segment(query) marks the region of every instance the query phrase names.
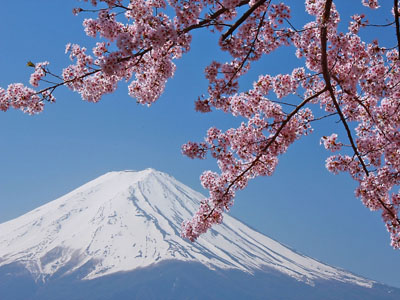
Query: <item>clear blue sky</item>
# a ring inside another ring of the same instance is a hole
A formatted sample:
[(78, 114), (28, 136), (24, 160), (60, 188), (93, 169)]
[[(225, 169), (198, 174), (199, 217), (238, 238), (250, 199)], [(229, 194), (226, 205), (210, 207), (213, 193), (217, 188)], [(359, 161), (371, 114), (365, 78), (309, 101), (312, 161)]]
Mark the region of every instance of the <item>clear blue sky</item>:
[[(84, 103), (78, 95), (63, 87), (56, 92), (57, 104), (47, 105), (43, 114), (31, 117), (15, 110), (0, 114), (0, 222), (7, 221), (56, 198), (108, 171), (130, 169), (140, 170), (151, 167), (170, 174), (198, 191), (203, 191), (198, 179), (203, 170), (215, 168), (215, 161), (193, 161), (181, 155), (180, 146), (188, 140), (200, 141), (211, 124), (224, 129), (237, 125), (240, 120), (219, 113), (201, 114), (194, 111), (194, 100), (206, 91), (207, 85), (202, 72), (214, 56), (221, 57), (216, 51), (216, 38), (200, 32), (194, 36), (193, 50), (177, 63), (177, 71), (160, 100), (150, 108), (137, 105), (135, 99), (128, 97), (126, 86), (121, 84), (120, 89), (97, 104)], [(319, 144), (320, 136), (332, 133), (330, 126), (337, 126), (334, 118), (317, 125), (314, 134), (296, 143), (281, 160), (274, 176), (257, 179), (244, 191), (239, 193), (231, 214), (263, 233), (301, 252), (324, 262), (400, 288), (400, 252), (391, 249), (388, 235), (378, 213), (370, 213), (354, 196), (354, 183), (345, 175), (335, 176), (327, 172), (323, 164), (328, 154)], [(84, 35), (81, 24), (82, 18), (73, 16), (71, 10), (80, 3), (74, 0), (55, 1), (51, 0), (20, 0), (4, 2), (0, 13), (0, 34), (2, 38), (0, 50), (0, 86), (4, 88), (11, 82), (28, 82), (30, 69), (25, 65), (28, 60), (35, 62), (48, 60), (53, 71), (58, 72), (70, 62), (64, 54), (65, 43), (72, 42), (92, 47), (93, 41)], [(289, 72), (294, 65), (301, 65), (290, 47), (264, 60), (243, 80), (243, 87), (248, 87), (259, 74)], [(301, 26), (304, 22), (303, 0), (292, 1), (296, 24)], [(350, 11), (361, 8), (361, 0), (353, 0), (347, 8), (342, 6), (350, 1), (337, 1), (344, 10), (343, 20)], [(371, 30), (369, 38), (384, 38), (391, 42), (391, 36)], [(391, 19), (387, 7), (385, 13)]]

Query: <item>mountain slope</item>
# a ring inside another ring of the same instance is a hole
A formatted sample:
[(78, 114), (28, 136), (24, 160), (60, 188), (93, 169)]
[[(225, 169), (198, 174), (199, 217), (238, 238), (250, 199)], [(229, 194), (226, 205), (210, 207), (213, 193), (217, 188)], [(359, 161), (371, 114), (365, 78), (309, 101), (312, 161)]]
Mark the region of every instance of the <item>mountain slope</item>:
[(306, 283), (311, 286), (322, 280), (333, 280), (343, 283), (349, 283), (363, 287), (372, 287), (374, 282), (322, 263), (295, 252), (275, 241), (253, 230), (239, 221), (229, 216), (225, 216), (224, 222), (199, 239), (196, 243), (191, 243), (181, 238), (179, 234), (181, 221), (191, 217), (203, 196), (184, 185), (168, 175), (151, 169), (138, 172), (130, 171), (110, 172), (80, 187), (75, 190), (20, 217), (0, 225), (0, 267), (17, 263), (27, 268), (36, 281), (45, 281), (53, 276), (67, 276), (79, 270), (84, 270), (82, 277), (86, 279), (93, 279), (123, 271), (128, 272), (151, 266), (162, 261), (198, 262), (212, 270), (239, 270), (250, 274), (267, 271), (286, 275), (298, 281)]

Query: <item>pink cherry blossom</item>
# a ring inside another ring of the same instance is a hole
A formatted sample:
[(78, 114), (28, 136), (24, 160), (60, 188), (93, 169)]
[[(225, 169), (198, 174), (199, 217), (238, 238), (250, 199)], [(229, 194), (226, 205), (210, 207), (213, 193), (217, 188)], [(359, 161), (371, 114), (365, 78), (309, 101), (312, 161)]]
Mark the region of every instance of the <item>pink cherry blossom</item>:
[(334, 152), (338, 151), (341, 149), (342, 145), (341, 143), (337, 141), (337, 139), (338, 135), (334, 133), (329, 136), (323, 136), (321, 139), (321, 144), (323, 144), (326, 149), (331, 151)]

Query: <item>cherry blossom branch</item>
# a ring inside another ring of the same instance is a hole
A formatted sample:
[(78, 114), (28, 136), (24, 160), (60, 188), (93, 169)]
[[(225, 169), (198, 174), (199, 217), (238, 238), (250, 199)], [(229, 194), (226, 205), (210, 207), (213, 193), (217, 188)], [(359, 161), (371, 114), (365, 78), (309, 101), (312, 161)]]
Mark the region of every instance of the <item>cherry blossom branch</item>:
[[(373, 122), (377, 124), (378, 124), (368, 108), (366, 106), (359, 98), (350, 91), (346, 89), (341, 85), (341, 81), (333, 74), (332, 73), (332, 78), (337, 82), (343, 91), (354, 99), (360, 106), (364, 108), (365, 111)], [(377, 127), (380, 132), (385, 138), (388, 142), (392, 142), (387, 135), (383, 129), (379, 126), (377, 126)]]
[(64, 85), (71, 83), (78, 80), (84, 79), (84, 78), (97, 73), (101, 71), (101, 69), (96, 69), (96, 70), (86, 73), (83, 75), (78, 77), (63, 81), (54, 85), (43, 89), (35, 93), (37, 95), (42, 94), (47, 91), (52, 90), (52, 92), (57, 88)]
[[(196, 29), (206, 26), (212, 21), (216, 19), (221, 15), (230, 9), (223, 7), (209, 16), (210, 17), (195, 24), (189, 26), (184, 29), (177, 34), (179, 35), (184, 34)], [(83, 79), (98, 72), (102, 71), (101, 69), (97, 69), (92, 71), (75, 78), (55, 84), (55, 85), (48, 87), (37, 92), (36, 94), (42, 94), (42, 93), (50, 90), (53, 91), (60, 86), (65, 85), (74, 81)], [(246, 57), (243, 61), (241, 65), (232, 77), (230, 81), (232, 81), (233, 77), (238, 73), (243, 66), (246, 61), (254, 48), (254, 45), (263, 22), (262, 20), (257, 30), (257, 35), (253, 42), (250, 50)], [(260, 1), (254, 5), (242, 16), (242, 21), (236, 23), (236, 27), (240, 25), (253, 11), (265, 2), (265, 1)], [(141, 51), (133, 55), (120, 59), (119, 58), (119, 63), (129, 60), (138, 56), (142, 56), (153, 49), (153, 46)], [(235, 7), (239, 7), (249, 3), (249, 0), (243, 0)], [(124, 6), (118, 5), (114, 5), (114, 7), (122, 8), (127, 10), (131, 10)], [(175, 45), (171, 45), (170, 48), (174, 46)], [(83, 11), (82, 9), (78, 12)], [(104, 10), (103, 8), (99, 10)]]
[(325, 6), (321, 28), (321, 62), (323, 77), (328, 91), (336, 109), (344, 126), (351, 145), (355, 154), (358, 158), (367, 176), (368, 176), (369, 172), (361, 156), (358, 151), (357, 147), (353, 139), (350, 129), (344, 116), (337, 101), (333, 88), (331, 84), (330, 74), (328, 66), (327, 51), (327, 31), (331, 8), (332, 4), (332, 0), (326, 0)]
[(246, 55), (243, 59), (239, 66), (239, 68), (238, 66), (228, 82), (226, 83), (225, 87), (229, 86), (232, 82), (236, 76), (242, 69), (246, 62), (249, 58), (251, 54), (254, 50), (255, 46), (257, 40), (261, 29), (263, 25), (266, 12), (264, 12), (261, 18), (259, 25), (258, 25), (256, 34), (253, 40), (249, 50)]
[(221, 39), (223, 41), (230, 35), (247, 19), (255, 10), (266, 2), (266, 0), (259, 0), (242, 15), (229, 29), (229, 30), (222, 34)]
[[(210, 17), (206, 19), (199, 22), (200, 23), (194, 24), (189, 26), (183, 30), (182, 29), (182, 33), (186, 33), (194, 29), (200, 28), (205, 26), (211, 22), (211, 21), (216, 19), (221, 15), (229, 10), (228, 8), (224, 7), (222, 7), (222, 8), (210, 15)], [(235, 7), (240, 7), (244, 5), (249, 3), (250, 0), (243, 0)]]
[[(96, 69), (94, 70), (86, 73), (78, 77), (72, 78), (68, 80), (65, 80), (59, 83), (53, 85), (49, 87), (43, 89), (35, 93), (35, 95), (37, 95), (42, 94), (50, 90), (51, 90), (51, 93), (57, 88), (61, 86), (66, 85), (73, 82), (78, 81), (95, 74), (102, 71), (102, 69)], [(152, 47), (150, 47), (146, 49), (138, 52), (130, 56), (123, 58), (119, 60), (119, 63), (130, 60), (137, 57), (141, 58), (144, 55), (148, 52), (152, 50)], [(61, 78), (57, 75), (54, 75), (50, 73), (52, 75), (58, 78)], [(139, 63), (140, 59), (139, 60), (137, 63)]]
[[(226, 196), (227, 196), (231, 188), (257, 164), (271, 145), (275, 142), (281, 132), (292, 118), (308, 103), (322, 94), (327, 91), (326, 86), (324, 89), (309, 97), (301, 102), (292, 112), (288, 114), (284, 121), (282, 121), (280, 126), (272, 137), (268, 139), (268, 143), (264, 146), (260, 152), (256, 157), (249, 165), (246, 169), (245, 169), (230, 182), (225, 190), (224, 194), (221, 197), (220, 202)], [(216, 208), (214, 206), (206, 217), (206, 220), (212, 216)]]
[[(369, 172), (365, 164), (363, 159), (360, 154), (354, 141), (349, 127), (337, 101), (333, 88), (331, 84), (330, 73), (328, 68), (327, 51), (327, 31), (331, 8), (332, 4), (332, 0), (327, 0), (325, 4), (324, 12), (322, 21), (321, 32), (321, 63), (324, 80), (326, 84), (326, 87), (334, 104), (335, 108), (339, 115), (343, 125), (344, 125), (347, 135), (354, 153), (357, 157), (367, 177), (369, 176)], [(397, 221), (397, 225), (400, 225), (400, 220), (393, 212), (384, 202), (381, 198), (377, 199), (384, 209), (392, 218), (392, 219)], [(394, 1), (397, 2), (397, 0)]]

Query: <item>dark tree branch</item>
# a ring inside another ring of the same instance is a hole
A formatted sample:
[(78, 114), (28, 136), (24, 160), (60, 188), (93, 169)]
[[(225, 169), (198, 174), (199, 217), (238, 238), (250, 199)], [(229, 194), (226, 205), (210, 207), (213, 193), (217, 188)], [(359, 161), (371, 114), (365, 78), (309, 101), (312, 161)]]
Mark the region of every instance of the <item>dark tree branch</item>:
[(354, 152), (358, 158), (366, 175), (368, 176), (369, 172), (358, 150), (351, 133), (350, 129), (338, 103), (331, 82), (331, 78), (329, 69), (328, 65), (327, 44), (327, 28), (332, 4), (332, 0), (327, 0), (325, 4), (325, 8), (323, 17), (323, 21), (321, 27), (321, 62), (323, 77), (328, 91), (336, 109), (344, 126), (349, 140)]
[(241, 70), (250, 56), (253, 51), (254, 51), (256, 42), (259, 34), (264, 22), (266, 12), (265, 11), (261, 19), (255, 36), (253, 40), (250, 48), (248, 52), (238, 68), (237, 68), (233, 74), (230, 79), (225, 86), (225, 87), (231, 84), (235, 77)]
[[(324, 81), (325, 81), (326, 87), (334, 104), (335, 108), (339, 115), (343, 125), (344, 125), (347, 135), (354, 153), (357, 157), (367, 177), (369, 176), (369, 172), (361, 156), (355, 143), (345, 117), (342, 112), (336, 98), (331, 81), (331, 77), (328, 66), (327, 45), (327, 28), (329, 20), (331, 7), (332, 7), (332, 0), (326, 0), (323, 18), (321, 28), (321, 63)], [(400, 225), (400, 219), (396, 217), (390, 208), (382, 199), (379, 198), (377, 199), (382, 206), (385, 211)], [(397, 0), (394, 1), (397, 3)]]
[(229, 29), (228, 31), (223, 34), (222, 33), (221, 40), (223, 41), (237, 29), (253, 12), (259, 7), (267, 1), (265, 0), (259, 0), (242, 15)]
[[(223, 7), (212, 14), (211, 14), (209, 18), (203, 20), (196, 24), (191, 25), (184, 29), (183, 29), (181, 33), (186, 33), (194, 29), (200, 28), (206, 26), (212, 21), (216, 19), (221, 15), (229, 10), (229, 9)], [(236, 6), (239, 7), (249, 3), (249, 0), (243, 0)]]
[(398, 50), (398, 58), (400, 62), (400, 28), (399, 15), (398, 0), (394, 0), (394, 13), (395, 17), (396, 31), (397, 44)]

